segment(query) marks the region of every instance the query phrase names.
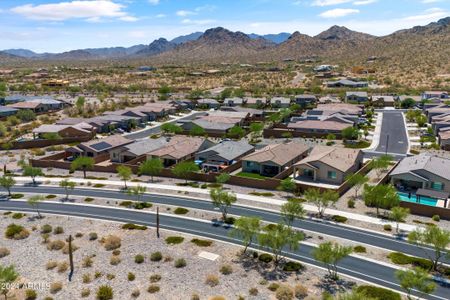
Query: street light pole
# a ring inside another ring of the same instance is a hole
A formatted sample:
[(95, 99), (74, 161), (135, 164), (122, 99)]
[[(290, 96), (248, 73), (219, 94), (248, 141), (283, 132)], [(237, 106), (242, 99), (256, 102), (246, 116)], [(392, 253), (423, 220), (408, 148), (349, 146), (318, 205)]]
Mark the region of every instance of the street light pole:
[(386, 137), (386, 148), (385, 153), (387, 156), (388, 150), (389, 136), (388, 134)]
[(156, 228), (157, 238), (160, 238), (159, 227), (160, 227), (159, 214), (159, 207), (157, 207), (156, 223)]

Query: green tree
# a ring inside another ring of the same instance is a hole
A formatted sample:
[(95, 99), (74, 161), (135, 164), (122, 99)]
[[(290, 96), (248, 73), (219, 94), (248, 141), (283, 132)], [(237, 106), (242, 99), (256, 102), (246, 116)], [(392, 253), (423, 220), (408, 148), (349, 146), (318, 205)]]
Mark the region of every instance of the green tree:
[(230, 129), (227, 134), (228, 137), (238, 139), (243, 138), (241, 137), (245, 136), (245, 130), (241, 127), (236, 125), (231, 128)]
[(347, 175), (346, 180), (353, 188), (355, 192), (355, 200), (358, 196), (358, 193), (361, 188), (369, 181), (369, 178), (366, 176), (360, 173), (354, 173), (356, 174), (351, 174)]
[(403, 100), (402, 99), (400, 106), (401, 104), (401, 108), (410, 108), (414, 107), (416, 103), (415, 102), (412, 98), (407, 98)]
[(118, 175), (124, 182), (124, 188), (127, 189), (127, 181), (131, 179), (132, 173), (132, 171), (130, 167), (121, 165), (116, 168), (116, 170)]
[(158, 158), (151, 158), (153, 159), (148, 159), (145, 161), (140, 165), (138, 170), (139, 174), (148, 175), (146, 176), (151, 176), (151, 180), (153, 183), (154, 179), (154, 175), (155, 176), (159, 175), (164, 167), (162, 161)]
[(186, 184), (187, 183), (189, 174), (200, 171), (198, 165), (191, 161), (183, 161), (185, 162), (178, 163), (172, 170), (172, 171), (175, 175), (176, 176), (185, 179)]
[(36, 210), (37, 214), (38, 214), (38, 218), (41, 219), (42, 217), (39, 210), (39, 206), (40, 202), (41, 202), (45, 199), (43, 196), (39, 195), (35, 195), (35, 196), (30, 197), (27, 199), (27, 203)]
[(298, 201), (292, 199), (288, 201), (282, 205), (280, 211), (281, 217), (285, 225), (286, 224), (290, 229), (295, 219), (299, 219), (303, 218), (306, 214), (306, 212), (302, 204)]
[(93, 158), (85, 156), (78, 156), (71, 164), (71, 170), (73, 171), (78, 170), (82, 170), (83, 172), (83, 177), (86, 178), (86, 172), (88, 169), (92, 169), (95, 164), (95, 162)]
[(8, 194), (8, 196), (11, 196), (11, 189), (16, 183), (15, 179), (10, 175), (6, 175), (6, 174), (0, 177), (0, 186), (7, 190)]
[(351, 126), (342, 130), (341, 134), (344, 140), (357, 140), (359, 137), (359, 132), (358, 128)]
[(390, 213), (389, 216), (390, 219), (396, 222), (396, 232), (398, 235), (399, 231), (399, 224), (400, 222), (404, 222), (404, 220), (409, 214), (410, 213), (410, 209), (397, 206), (392, 208)]
[(16, 116), (24, 122), (28, 122), (32, 121), (36, 119), (36, 115), (32, 110), (26, 109), (24, 110), (19, 110), (16, 115)]
[(75, 103), (75, 105), (77, 109), (79, 114), (82, 114), (83, 112), (84, 106), (86, 101), (85, 97), (79, 96), (81, 97), (78, 97)]
[(327, 190), (321, 193), (318, 189), (309, 189), (305, 191), (304, 196), (306, 200), (316, 206), (318, 210), (318, 213), (319, 217), (323, 217), (326, 209), (331, 206), (332, 206), (337, 202), (339, 198), (339, 194), (335, 191), (329, 190)]
[(277, 267), (279, 263), (282, 256), (282, 251), (285, 246), (289, 246), (290, 250), (297, 250), (299, 246), (300, 241), (304, 240), (304, 235), (301, 233), (293, 230), (283, 224), (277, 224), (273, 226), (267, 226), (262, 233), (259, 234), (259, 242), (261, 246), (269, 248), (274, 256), (275, 267)]
[(416, 117), (420, 115), (421, 115), (421, 111), (419, 110), (413, 110), (411, 109), (406, 112), (406, 118), (408, 122), (412, 122), (415, 121)]
[(199, 126), (194, 124), (194, 126), (190, 129), (189, 134), (192, 136), (205, 136), (206, 132), (205, 129)]
[(424, 127), (426, 125), (427, 121), (427, 117), (425, 115), (421, 114), (419, 115), (415, 118), (415, 122), (416, 121), (418, 127)]
[(436, 285), (431, 279), (426, 271), (418, 267), (417, 267), (412, 270), (396, 270), (395, 274), (402, 288), (406, 291), (408, 299), (413, 299), (411, 294), (413, 290), (417, 291), (422, 295), (419, 297), (417, 297), (418, 300), (422, 298), (424, 299), (426, 295), (431, 294), (435, 289)]
[(398, 206), (400, 200), (395, 187), (390, 184), (382, 185), (370, 186), (366, 184), (364, 188), (363, 197), (366, 206), (371, 207), (376, 207), (377, 216), (379, 216), (379, 208), (387, 209), (391, 209), (393, 207)]
[(43, 139), (48, 140), (58, 140), (62, 139), (62, 138), (59, 134), (55, 132), (54, 133), (52, 132), (48, 132), (50, 133), (45, 133), (41, 135)]
[(442, 229), (437, 226), (428, 225), (425, 229), (417, 229), (411, 232), (408, 236), (408, 242), (418, 245), (422, 246), (421, 250), (427, 247), (432, 247), (434, 250), (434, 256), (428, 254), (428, 251), (425, 251), (425, 253), (433, 264), (433, 270), (437, 270), (439, 263), (440, 259), (445, 256), (449, 254), (448, 248), (450, 244), (450, 231)]
[(69, 179), (65, 179), (61, 181), (59, 185), (60, 187), (64, 188), (66, 196), (66, 201), (70, 199), (69, 198), (70, 191), (74, 189), (76, 185), (76, 183), (68, 180)]
[(210, 190), (210, 195), (212, 202), (213, 206), (217, 208), (221, 211), (223, 221), (225, 222), (227, 221), (227, 217), (228, 211), (232, 204), (236, 202), (237, 200), (236, 195), (233, 193), (225, 191), (219, 188), (215, 189)]
[(332, 141), (336, 140), (336, 135), (331, 133), (329, 133), (326, 137), (327, 140), (331, 142)]
[(244, 255), (246, 252), (247, 248), (251, 245), (253, 241), (258, 235), (260, 231), (260, 219), (256, 217), (247, 217), (243, 216), (234, 221), (233, 228), (230, 233), (231, 236), (240, 238), (242, 240), (244, 247)]
[(328, 242), (319, 244), (320, 245), (316, 248), (312, 252), (314, 259), (325, 264), (329, 273), (330, 278), (334, 280), (338, 279), (337, 265), (339, 261), (346, 257), (352, 253), (352, 246), (343, 246), (336, 243)]
[(36, 180), (35, 180), (37, 176), (43, 176), (44, 174), (41, 168), (30, 166), (32, 165), (25, 165), (23, 169), (23, 176), (30, 176), (34, 185), (36, 184)]
[(183, 132), (183, 129), (179, 126), (175, 124), (171, 123), (165, 123), (161, 125), (161, 129), (164, 134), (178, 134)]
[(219, 184), (224, 184), (230, 180), (231, 176), (230, 174), (226, 173), (221, 173), (220, 175), (216, 176), (216, 182)]
[(280, 185), (276, 189), (284, 191), (288, 194), (285, 196), (289, 196), (288, 195), (296, 190), (297, 186), (293, 179), (289, 177), (280, 181)]
[(7, 295), (10, 289), (8, 288), (10, 287), (12, 283), (14, 283), (19, 276), (19, 275), (15, 270), (14, 266), (12, 265), (6, 267), (1, 265), (0, 266), (0, 290), (1, 294), (3, 294), (5, 298), (5, 300), (7, 300)]
[(130, 195), (136, 197), (136, 199), (139, 203), (140, 202), (143, 195), (146, 191), (147, 190), (145, 186), (136, 185), (128, 189), (127, 192)]
[(264, 128), (264, 124), (260, 122), (255, 122), (251, 123), (249, 128), (252, 133), (254, 136), (258, 136), (260, 133)]
[(393, 160), (393, 157), (389, 155), (383, 155), (379, 157), (372, 160), (371, 165), (372, 169), (374, 169), (376, 173), (378, 178), (380, 178), (383, 172), (384, 172), (388, 169), (390, 165)]

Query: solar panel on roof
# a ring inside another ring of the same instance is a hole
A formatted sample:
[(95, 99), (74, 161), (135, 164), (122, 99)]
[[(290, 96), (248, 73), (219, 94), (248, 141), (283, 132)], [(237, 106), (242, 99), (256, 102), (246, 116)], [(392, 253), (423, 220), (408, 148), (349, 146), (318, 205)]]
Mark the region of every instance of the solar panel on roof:
[(95, 149), (97, 151), (102, 151), (111, 147), (112, 145), (106, 142), (102, 142), (104, 141), (91, 145), (91, 148)]

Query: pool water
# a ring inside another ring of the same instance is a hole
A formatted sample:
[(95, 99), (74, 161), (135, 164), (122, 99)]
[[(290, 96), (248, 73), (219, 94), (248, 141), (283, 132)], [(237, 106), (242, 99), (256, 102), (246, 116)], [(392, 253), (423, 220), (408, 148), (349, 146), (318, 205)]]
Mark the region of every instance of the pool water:
[(411, 195), (410, 199), (408, 196), (409, 194), (408, 193), (398, 192), (401, 202), (402, 201), (417, 203), (424, 204), (422, 205), (436, 206), (438, 200), (433, 198), (422, 196), (419, 199), (419, 201), (417, 201), (417, 198), (415, 194), (411, 194)]

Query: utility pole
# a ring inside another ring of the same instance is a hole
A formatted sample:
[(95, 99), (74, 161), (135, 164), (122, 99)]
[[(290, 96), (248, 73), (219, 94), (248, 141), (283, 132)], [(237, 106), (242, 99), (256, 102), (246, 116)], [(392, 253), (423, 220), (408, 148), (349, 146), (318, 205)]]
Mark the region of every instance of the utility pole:
[(159, 207), (157, 207), (156, 223), (156, 226), (157, 238), (160, 238), (159, 227), (160, 227), (159, 214)]
[(388, 150), (389, 136), (388, 134), (386, 137), (386, 148), (385, 153), (387, 156)]
[(72, 241), (72, 237), (73, 236), (69, 235), (68, 243), (69, 257), (70, 265), (69, 282), (70, 280), (71, 282), (74, 271), (73, 256)]

